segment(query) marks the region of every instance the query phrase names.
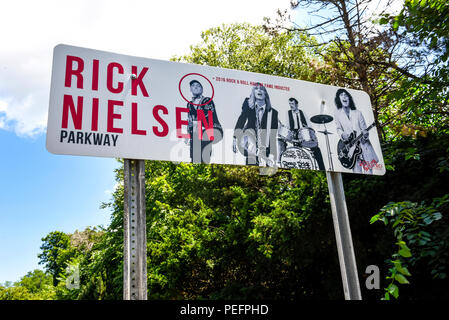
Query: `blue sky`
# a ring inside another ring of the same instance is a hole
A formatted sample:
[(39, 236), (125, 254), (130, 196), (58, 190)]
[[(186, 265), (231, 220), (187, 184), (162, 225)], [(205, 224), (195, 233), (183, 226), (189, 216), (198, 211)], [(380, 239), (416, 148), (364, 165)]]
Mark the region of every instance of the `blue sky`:
[(45, 147), (49, 91), (53, 48), (60, 43), (142, 57), (168, 60), (171, 56), (187, 54), (190, 46), (201, 41), (201, 32), (224, 23), (243, 22), (262, 24), (264, 16), (274, 16), (278, 8), (289, 8), (289, 0), (232, 0), (224, 1), (198, 0), (194, 1), (94, 0), (71, 0), (51, 1), (15, 0), (2, 3), (0, 30), (4, 30), (0, 52), (0, 283), (18, 280), (28, 272), (40, 268), (37, 256), (40, 252), (41, 241), (49, 232), (57, 230), (70, 233), (90, 226), (109, 225), (110, 209), (99, 209), (102, 202), (110, 201), (115, 184), (114, 170), (118, 165), (116, 159), (58, 155), (50, 154)]
[(115, 159), (68, 156), (59, 156), (48, 153), (45, 148), (45, 134), (32, 138), (26, 138), (18, 137), (14, 132), (0, 131), (0, 145), (2, 149), (2, 157), (0, 157), (0, 212), (1, 216), (0, 231), (0, 283), (7, 281), (15, 281), (28, 272), (36, 268), (43, 268), (38, 263), (37, 255), (40, 251), (41, 239), (50, 232), (56, 230), (72, 233), (76, 230), (82, 230), (89, 226), (108, 225), (110, 217), (109, 209), (99, 209), (101, 202), (109, 202), (115, 183), (114, 170), (119, 164)]

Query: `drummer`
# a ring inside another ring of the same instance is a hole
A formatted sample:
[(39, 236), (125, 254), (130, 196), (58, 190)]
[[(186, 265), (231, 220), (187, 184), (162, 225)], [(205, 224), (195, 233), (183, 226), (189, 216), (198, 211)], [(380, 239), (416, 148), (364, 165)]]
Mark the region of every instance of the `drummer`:
[[(299, 130), (305, 128), (309, 128), (313, 130), (309, 125), (303, 111), (299, 109), (299, 104), (297, 99), (292, 96), (289, 100), (290, 111), (289, 109), (288, 114), (289, 128), (293, 133), (294, 139), (297, 139), (299, 134)], [(310, 148), (318, 164), (319, 170), (325, 170), (324, 164), (322, 156), (320, 149), (317, 144), (315, 148)], [(282, 140), (279, 140), (279, 145), (280, 155), (286, 149), (287, 145), (286, 141)], [(293, 142), (293, 145), (297, 147), (302, 147), (299, 142)]]

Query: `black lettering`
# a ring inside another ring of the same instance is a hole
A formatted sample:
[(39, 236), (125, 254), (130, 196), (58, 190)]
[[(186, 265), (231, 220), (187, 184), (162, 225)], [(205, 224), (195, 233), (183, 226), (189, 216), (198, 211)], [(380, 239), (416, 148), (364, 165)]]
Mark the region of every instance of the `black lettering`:
[(102, 143), (103, 138), (103, 134), (95, 133), (97, 134), (93, 134), (93, 139), (94, 145), (101, 145)]
[(103, 145), (107, 145), (110, 146), (110, 141), (109, 134), (105, 134)]
[(112, 146), (116, 147), (119, 135), (117, 134), (96, 133), (80, 131), (73, 131), (61, 130), (59, 139), (61, 143), (66, 142), (64, 143), (84, 144), (95, 145)]
[(76, 143), (79, 144), (83, 144), (83, 132), (77, 132), (77, 136)]
[(85, 144), (91, 144), (91, 142), (90, 138), (92, 134), (92, 133), (85, 132), (84, 139)]
[(73, 131), (70, 131), (68, 141), (66, 142), (71, 143), (75, 143), (75, 136)]
[(67, 131), (63, 130), (61, 130), (60, 142), (62, 142), (68, 135)]
[(116, 146), (117, 138), (118, 140), (118, 135), (112, 135), (112, 137), (114, 148)]

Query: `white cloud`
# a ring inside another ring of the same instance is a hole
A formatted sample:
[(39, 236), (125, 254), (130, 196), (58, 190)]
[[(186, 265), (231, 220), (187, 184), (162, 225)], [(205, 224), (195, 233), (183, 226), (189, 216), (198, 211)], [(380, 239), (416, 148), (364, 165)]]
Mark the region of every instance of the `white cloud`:
[(7, 103), (3, 101), (0, 100), (0, 129), (7, 129), (7, 125), (6, 123), (5, 116), (1, 114), (5, 112), (6, 112), (7, 108)]
[(7, 108), (7, 103), (3, 101), (0, 101), (0, 112), (5, 112)]
[(181, 55), (187, 53), (190, 45), (199, 43), (201, 31), (224, 23), (243, 22), (262, 24), (264, 16), (274, 16), (278, 8), (288, 8), (290, 0), (229, 0), (225, 1), (215, 0), (178, 0), (164, 1), (130, 0), (125, 1), (113, 0), (39, 0), (15, 0), (3, 2), (0, 14), (0, 30), (2, 30), (2, 44), (0, 48), (0, 130), (12, 130), (21, 136), (32, 136), (45, 132), (50, 84), (52, 53), (54, 46), (61, 43), (137, 56), (167, 60), (174, 55)]

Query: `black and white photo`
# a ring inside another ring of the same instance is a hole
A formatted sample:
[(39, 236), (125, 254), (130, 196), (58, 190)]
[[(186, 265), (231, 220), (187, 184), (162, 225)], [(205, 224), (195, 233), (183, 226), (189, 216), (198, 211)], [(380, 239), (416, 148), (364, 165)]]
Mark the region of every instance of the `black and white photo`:
[(335, 114), (335, 118), (337, 133), (340, 139), (337, 146), (338, 157), (341, 163), (345, 168), (350, 169), (355, 173), (372, 172), (372, 168), (376, 166), (379, 160), (369, 138), (369, 130), (374, 127), (374, 123), (367, 127), (365, 119), (361, 111), (356, 108), (354, 101), (350, 93), (345, 89), (338, 89), (335, 96), (335, 103), (336, 107)]
[(278, 111), (273, 108), (267, 89), (261, 83), (257, 83), (252, 87), (250, 96), (246, 98), (243, 103), (241, 112), (236, 123), (234, 132), (233, 151), (236, 152), (238, 148), (244, 155), (246, 159), (246, 164), (250, 165), (267, 166), (272, 167), (276, 166), (277, 156), (277, 144), (276, 140), (278, 125)]
[[(209, 97), (203, 97), (203, 85), (197, 80), (193, 80), (189, 82), (192, 95), (192, 100), (186, 105), (189, 111), (188, 116), (188, 131), (190, 138), (186, 139), (186, 144), (190, 145), (190, 157), (192, 163), (210, 163), (210, 160), (212, 152), (212, 144), (218, 142), (222, 136), (222, 129), (217, 114), (213, 100)], [(205, 129), (203, 121), (208, 124), (210, 124), (212, 120), (213, 132)]]
[[(290, 144), (298, 148), (305, 148), (310, 149), (317, 164), (319, 170), (325, 170), (325, 168), (321, 151), (318, 145), (318, 140), (315, 131), (310, 125), (304, 112), (299, 107), (299, 103), (297, 99), (293, 97), (288, 99), (290, 110), (288, 110), (288, 125), (286, 135), (281, 135), (279, 140), (279, 149), (280, 157), (287, 147)], [(282, 168), (282, 163), (280, 163), (280, 164)]]

